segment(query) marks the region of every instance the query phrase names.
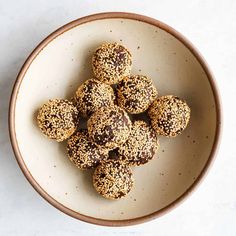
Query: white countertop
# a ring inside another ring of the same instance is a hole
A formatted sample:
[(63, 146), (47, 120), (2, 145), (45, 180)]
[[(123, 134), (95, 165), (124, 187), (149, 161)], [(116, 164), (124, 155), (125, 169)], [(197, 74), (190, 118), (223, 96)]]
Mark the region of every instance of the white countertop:
[[(234, 135), (236, 131), (235, 107), (236, 83), (236, 0), (209, 0), (205, 1), (197, 0), (174, 1), (148, 0), (142, 1), (122, 0), (118, 1), (112, 0), (54, 0), (46, 1), (40, 0), (36, 1), (24, 0), (0, 0), (0, 148), (0, 235), (28, 236), (37, 235), (49, 236), (54, 235), (145, 235), (189, 235), (193, 236), (218, 235), (236, 235), (236, 139)], [(105, 11), (125, 11), (138, 13), (158, 19), (172, 26), (188, 38), (201, 52), (209, 64), (216, 78), (221, 95), (224, 114), (224, 126), (222, 140), (219, 152), (214, 164), (206, 178), (194, 194), (175, 210), (162, 217), (150, 222), (141, 225), (121, 228), (110, 228), (91, 225), (74, 219), (58, 211), (37, 194), (24, 177), (16, 162), (10, 145), (8, 136), (7, 115), (9, 98), (14, 81), (19, 70), (26, 58), (35, 46), (45, 37), (60, 26), (74, 19), (87, 15)]]

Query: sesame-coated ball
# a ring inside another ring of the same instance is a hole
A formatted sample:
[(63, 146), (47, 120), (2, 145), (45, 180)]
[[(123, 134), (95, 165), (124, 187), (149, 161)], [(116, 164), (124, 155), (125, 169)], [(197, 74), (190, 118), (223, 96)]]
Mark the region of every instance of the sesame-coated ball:
[(77, 132), (70, 137), (67, 142), (67, 154), (70, 160), (79, 168), (83, 170), (88, 169), (94, 168), (95, 167), (99, 164), (101, 160), (104, 160), (108, 158), (108, 150), (104, 149), (103, 148), (98, 146), (88, 137), (88, 133), (87, 130), (82, 130)]
[(106, 162), (102, 162), (96, 169), (93, 176), (93, 184), (97, 192), (103, 196), (104, 197), (110, 199), (119, 199), (126, 196), (130, 191), (134, 184), (134, 180), (132, 176), (131, 168), (123, 163), (124, 162), (114, 161), (111, 160)]
[(153, 84), (151, 79), (146, 76), (140, 75), (134, 75), (125, 77), (118, 83), (117, 88), (117, 95), (118, 105), (125, 109), (128, 112), (132, 114), (136, 114), (141, 113), (147, 110), (150, 105), (157, 97), (157, 91), (154, 85)]
[(132, 125), (129, 117), (125, 111), (121, 108), (115, 105), (111, 107), (103, 107), (92, 114), (87, 123), (88, 131), (91, 138), (97, 145), (102, 146), (111, 150), (121, 145), (128, 139)]
[(110, 106), (114, 104), (115, 95), (112, 87), (96, 79), (90, 79), (86, 81), (78, 88), (76, 92), (75, 99), (77, 107), (78, 110), (83, 117), (85, 117), (89, 116), (93, 113), (100, 108), (104, 106)]
[(123, 77), (127, 76), (130, 74), (132, 62), (131, 57), (131, 53), (123, 46), (116, 43), (105, 43), (107, 44), (102, 44), (95, 52), (92, 58), (92, 66), (95, 77), (101, 81), (108, 84), (115, 84), (120, 81)]
[(43, 133), (45, 135), (49, 138), (57, 141), (60, 142), (70, 137), (74, 132), (78, 123), (78, 112), (75, 106), (71, 102), (67, 100), (57, 99), (52, 99), (54, 100), (50, 100), (41, 107), (38, 112), (37, 118), (37, 122), (40, 129)]
[(148, 110), (149, 118), (150, 116), (152, 126), (155, 131), (156, 131), (158, 135), (162, 135), (170, 137), (174, 137), (181, 133), (187, 126), (190, 119), (190, 109), (186, 102), (177, 97), (172, 95), (167, 95), (169, 96), (163, 96), (156, 99), (152, 104)]
[(128, 164), (136, 166), (142, 165), (146, 163), (153, 158), (159, 147), (159, 144), (157, 136), (154, 130), (146, 122), (139, 120), (133, 123), (131, 130), (130, 135), (126, 142), (119, 147), (118, 150), (119, 159), (126, 162)]

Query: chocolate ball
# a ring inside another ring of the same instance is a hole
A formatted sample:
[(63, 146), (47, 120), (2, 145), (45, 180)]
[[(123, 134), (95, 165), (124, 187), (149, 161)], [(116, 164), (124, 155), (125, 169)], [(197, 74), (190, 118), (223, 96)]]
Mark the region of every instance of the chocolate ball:
[(87, 123), (88, 131), (91, 138), (97, 145), (102, 146), (111, 150), (121, 145), (128, 139), (132, 125), (128, 115), (123, 109), (115, 105), (111, 107), (103, 107), (95, 112), (89, 119)]
[(147, 110), (150, 105), (157, 97), (157, 91), (151, 80), (148, 77), (140, 75), (133, 75), (124, 78), (118, 83), (117, 88), (117, 97), (118, 105), (123, 108), (128, 112), (132, 114), (136, 114), (141, 113)]
[(96, 191), (104, 197), (110, 199), (119, 199), (124, 197), (129, 193), (131, 189), (134, 184), (134, 180), (132, 176), (131, 168), (123, 163), (118, 161), (111, 161), (111, 160), (106, 162), (102, 162), (96, 169), (93, 176), (93, 184)]
[(67, 154), (70, 160), (79, 168), (83, 170), (90, 169), (95, 167), (103, 160), (104, 160), (108, 158), (108, 150), (102, 148), (98, 146), (89, 138), (87, 130), (80, 130), (82, 131), (78, 131), (69, 138), (67, 142)]
[(76, 92), (75, 100), (76, 102), (77, 108), (80, 113), (83, 117), (85, 117), (89, 116), (97, 110), (104, 106), (110, 106), (114, 104), (115, 95), (113, 90), (112, 87), (96, 79), (90, 79), (86, 81), (80, 86)]
[(53, 139), (59, 142), (60, 142), (70, 137), (74, 132), (78, 123), (78, 112), (76, 108), (72, 103), (67, 100), (59, 99), (52, 99), (54, 100), (50, 100), (41, 107), (38, 112), (37, 118), (37, 122), (40, 129), (43, 133), (46, 136), (51, 139)]
[(126, 142), (119, 147), (118, 150), (119, 159), (126, 162), (128, 164), (135, 166), (143, 165), (153, 158), (159, 147), (159, 144), (157, 136), (155, 132), (150, 125), (149, 126), (146, 122), (139, 120), (133, 123), (131, 130), (130, 135)]
[(156, 99), (149, 108), (148, 110), (149, 118), (150, 116), (152, 126), (158, 135), (163, 135), (169, 137), (174, 137), (181, 133), (187, 126), (189, 122), (190, 118), (190, 109), (186, 102), (175, 96), (171, 95), (166, 95), (168, 96), (163, 96)]
[(123, 77), (127, 76), (130, 74), (132, 62), (131, 59), (131, 53), (123, 46), (116, 43), (105, 43), (107, 44), (102, 44), (95, 52), (92, 58), (92, 66), (95, 77), (101, 81), (108, 84), (115, 84), (120, 81)]

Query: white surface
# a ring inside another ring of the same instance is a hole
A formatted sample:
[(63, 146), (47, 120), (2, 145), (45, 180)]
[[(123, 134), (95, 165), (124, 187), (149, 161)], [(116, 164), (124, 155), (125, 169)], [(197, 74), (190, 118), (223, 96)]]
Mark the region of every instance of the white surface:
[[(236, 1), (232, 0), (218, 1), (147, 1), (98, 1), (94, 0), (80, 1), (6, 1), (0, 0), (0, 79), (0, 192), (0, 235), (132, 235), (236, 235), (236, 154), (234, 133), (236, 129), (236, 122), (234, 108), (234, 96), (236, 92), (236, 74), (235, 70), (236, 52)], [(178, 208), (166, 215), (154, 221), (141, 225), (123, 228), (109, 228), (96, 226), (84, 223), (68, 217), (51, 206), (35, 192), (26, 180), (17, 165), (12, 152), (8, 137), (7, 116), (8, 102), (12, 86), (18, 71), (29, 53), (46, 36), (60, 26), (76, 18), (101, 11), (126, 11), (139, 13), (156, 18), (174, 27), (188, 38), (201, 51), (214, 73), (220, 89), (224, 111), (224, 131), (221, 147), (216, 160), (206, 179), (194, 194)]]

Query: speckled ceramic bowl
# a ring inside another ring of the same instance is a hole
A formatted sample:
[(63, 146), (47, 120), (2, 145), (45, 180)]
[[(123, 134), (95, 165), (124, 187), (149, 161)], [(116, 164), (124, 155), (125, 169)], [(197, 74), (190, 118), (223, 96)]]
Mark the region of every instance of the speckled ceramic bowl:
[[(127, 13), (103, 13), (78, 19), (62, 27), (50, 35), (40, 43), (25, 62), (16, 80), (11, 99), (9, 120), (11, 141), (18, 163), (26, 177), (39, 194), (54, 206), (69, 215), (81, 220), (96, 224), (112, 226), (118, 226), (136, 224), (155, 218), (172, 209), (186, 198), (189, 194), (199, 183), (205, 174), (215, 155), (218, 144), (221, 124), (219, 97), (210, 71), (204, 60), (194, 47), (181, 35), (170, 27), (156, 20), (144, 16)], [(35, 111), (46, 101), (51, 98), (70, 98), (82, 82), (92, 77), (91, 64), (91, 57), (94, 50), (102, 43), (116, 41), (128, 47), (133, 56), (133, 74), (143, 74), (152, 78), (159, 92), (159, 95), (174, 94), (186, 100), (192, 110), (190, 124), (184, 132), (176, 138), (168, 138), (160, 137), (160, 143), (161, 147), (155, 159), (141, 167), (134, 168), (135, 186), (126, 198), (116, 201), (107, 200), (97, 194), (92, 185), (92, 173), (79, 171), (67, 158), (65, 152), (65, 145), (50, 140), (44, 137), (38, 128), (35, 121)]]

